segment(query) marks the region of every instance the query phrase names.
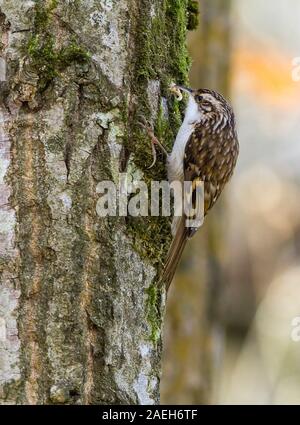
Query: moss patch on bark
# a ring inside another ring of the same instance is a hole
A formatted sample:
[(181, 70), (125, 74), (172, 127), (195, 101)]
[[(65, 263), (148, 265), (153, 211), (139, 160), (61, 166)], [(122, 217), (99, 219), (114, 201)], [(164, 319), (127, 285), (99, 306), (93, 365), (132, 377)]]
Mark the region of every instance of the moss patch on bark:
[[(153, 123), (154, 131), (167, 150), (171, 151), (181, 121), (185, 106), (183, 102), (179, 103), (169, 91), (170, 82), (186, 85), (190, 63), (186, 46), (186, 37), (188, 21), (188, 0), (169, 0), (159, 1), (155, 0), (150, 10), (149, 2), (143, 1), (141, 7), (149, 12), (143, 14), (143, 19), (137, 23), (136, 54), (137, 59), (134, 71), (136, 77), (132, 86), (132, 91), (137, 104), (136, 115), (142, 115), (149, 119), (153, 114), (147, 93), (149, 81), (159, 81), (158, 107), (156, 118)], [(148, 217), (129, 219), (128, 226), (134, 238), (135, 244), (140, 253), (151, 260), (154, 264), (162, 263), (171, 239), (170, 230), (170, 219), (166, 217)], [(149, 188), (152, 180), (160, 181), (166, 179), (166, 158), (158, 152), (157, 164), (151, 169), (146, 168), (152, 163), (152, 157), (149, 138), (137, 123), (139, 118), (135, 116), (126, 147), (133, 156), (133, 160), (136, 166), (144, 172), (143, 177)], [(164, 102), (165, 110), (163, 110), (162, 102)]]
[(189, 0), (187, 8), (188, 18), (187, 30), (194, 30), (198, 27), (199, 21), (199, 0)]
[(159, 341), (161, 333), (161, 320), (160, 305), (160, 301), (161, 295), (156, 285), (152, 285), (146, 290), (147, 298), (147, 318), (150, 329), (151, 330), (150, 337), (151, 342), (155, 345)]
[(53, 0), (47, 5), (44, 1), (38, 0), (35, 5), (34, 29), (26, 47), (26, 54), (30, 57), (32, 65), (39, 77), (39, 89), (43, 90), (51, 80), (56, 77), (67, 67), (74, 63), (85, 63), (90, 61), (91, 55), (84, 47), (80, 45), (74, 36), (61, 47), (57, 46), (51, 30), (53, 22), (53, 14), (58, 4), (58, 0)]

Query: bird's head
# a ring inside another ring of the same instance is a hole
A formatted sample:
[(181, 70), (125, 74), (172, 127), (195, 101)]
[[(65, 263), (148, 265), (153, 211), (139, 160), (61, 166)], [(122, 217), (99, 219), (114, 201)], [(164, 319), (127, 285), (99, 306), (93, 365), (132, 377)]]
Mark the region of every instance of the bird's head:
[(222, 95), (212, 90), (208, 89), (199, 89), (195, 90), (188, 88), (184, 86), (175, 85), (170, 89), (174, 92), (183, 92), (188, 94), (189, 98), (189, 103), (192, 102), (196, 108), (196, 104), (199, 112), (203, 115), (215, 113), (216, 114), (232, 113), (232, 108), (226, 100)]

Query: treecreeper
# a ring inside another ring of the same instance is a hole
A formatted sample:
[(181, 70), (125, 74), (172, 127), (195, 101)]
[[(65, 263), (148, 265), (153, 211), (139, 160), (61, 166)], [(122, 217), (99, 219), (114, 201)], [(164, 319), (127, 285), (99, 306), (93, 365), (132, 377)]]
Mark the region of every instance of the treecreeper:
[[(238, 158), (239, 148), (234, 112), (228, 101), (220, 94), (213, 90), (207, 89), (192, 89), (174, 84), (169, 88), (181, 101), (182, 93), (188, 94), (188, 100), (184, 118), (174, 143), (172, 152), (168, 153), (164, 146), (155, 136), (150, 125), (144, 119), (141, 123), (150, 136), (154, 158), (151, 167), (155, 165), (156, 160), (155, 147), (160, 148), (168, 158), (166, 163), (169, 183), (179, 181), (183, 186), (183, 182), (191, 182), (191, 188), (189, 192), (183, 190), (183, 198), (189, 198), (192, 211), (196, 211), (196, 192), (201, 182), (203, 186), (203, 215), (204, 217), (216, 202), (226, 184), (231, 178)], [(196, 233), (200, 226), (187, 226), (187, 216), (186, 211), (179, 217), (174, 217), (172, 224), (172, 231), (173, 237), (160, 278), (168, 290), (187, 241)]]

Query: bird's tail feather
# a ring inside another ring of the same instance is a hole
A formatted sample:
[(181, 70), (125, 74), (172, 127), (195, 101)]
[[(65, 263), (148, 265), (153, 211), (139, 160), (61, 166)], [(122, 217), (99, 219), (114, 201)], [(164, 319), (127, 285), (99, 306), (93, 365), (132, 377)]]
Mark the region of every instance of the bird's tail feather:
[(178, 224), (176, 233), (174, 237), (168, 252), (166, 260), (165, 265), (160, 278), (161, 282), (165, 284), (167, 292), (174, 276), (175, 272), (188, 238), (188, 230), (185, 225), (185, 217), (183, 216)]

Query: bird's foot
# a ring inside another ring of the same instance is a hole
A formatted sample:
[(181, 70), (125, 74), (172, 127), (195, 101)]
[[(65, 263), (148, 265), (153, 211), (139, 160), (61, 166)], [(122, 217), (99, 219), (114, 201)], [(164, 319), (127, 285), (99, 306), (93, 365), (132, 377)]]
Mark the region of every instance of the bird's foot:
[(163, 152), (165, 154), (168, 156), (168, 153), (164, 147), (157, 138), (153, 132), (151, 124), (142, 116), (140, 116), (140, 119), (139, 124), (147, 133), (151, 141), (151, 146), (152, 150), (153, 160), (152, 164), (147, 169), (151, 169), (155, 164), (157, 160), (157, 155), (156, 151), (155, 146), (158, 146)]

